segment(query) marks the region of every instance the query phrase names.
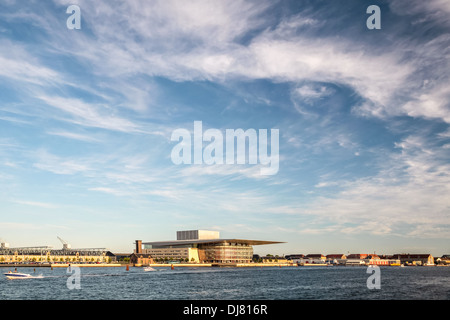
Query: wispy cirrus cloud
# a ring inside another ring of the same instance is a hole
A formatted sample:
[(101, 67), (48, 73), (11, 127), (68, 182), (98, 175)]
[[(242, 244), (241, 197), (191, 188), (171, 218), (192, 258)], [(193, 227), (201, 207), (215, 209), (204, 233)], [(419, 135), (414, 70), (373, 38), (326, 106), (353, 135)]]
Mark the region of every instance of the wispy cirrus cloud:
[[(443, 119), (447, 122), (445, 99), (448, 95), (447, 91), (429, 83), (428, 88), (422, 87), (421, 80), (417, 76), (426, 60), (449, 59), (430, 54), (411, 54), (416, 42), (403, 41), (400, 45), (389, 44), (389, 50), (375, 50), (365, 42), (360, 43), (358, 39), (344, 39), (331, 36), (311, 37), (308, 28), (320, 24), (317, 16), (310, 12), (303, 12), (297, 22), (291, 17), (281, 20), (275, 28), (265, 28), (269, 23), (262, 18), (273, 5), (268, 2), (257, 3), (242, 1), (225, 6), (221, 3), (213, 5), (202, 1), (196, 1), (181, 7), (170, 3), (155, 2), (150, 10), (135, 1), (117, 4), (114, 10), (110, 3), (95, 4), (95, 11), (92, 3), (81, 1), (80, 6), (85, 8), (83, 16), (95, 37), (84, 35), (76, 36), (66, 50), (76, 56), (79, 60), (94, 66), (94, 73), (98, 78), (115, 76), (130, 77), (136, 74), (166, 77), (175, 80), (219, 80), (232, 79), (236, 77), (250, 79), (271, 79), (290, 82), (317, 81), (348, 85), (367, 101), (359, 107), (361, 113), (379, 117), (389, 115), (405, 114)], [(131, 101), (130, 106), (139, 110), (145, 109), (142, 99), (147, 99), (148, 95), (143, 91), (134, 96), (134, 101), (119, 85), (114, 90), (121, 92)], [(422, 52), (433, 52), (448, 48), (448, 40), (443, 37), (440, 43), (433, 40), (424, 43)], [(237, 40), (255, 31), (250, 41), (243, 43)], [(413, 99), (404, 100), (411, 92)], [(390, 70), (389, 78), (385, 73), (386, 68)], [(61, 1), (57, 4), (67, 4), (67, 1)], [(55, 42), (53, 50), (59, 50)], [(435, 7), (442, 5), (434, 1)]]
[(64, 137), (70, 139), (78, 140), (88, 142), (99, 142), (100, 140), (95, 138), (90, 135), (75, 133), (73, 132), (63, 131), (59, 130), (61, 131), (51, 131), (47, 132), (47, 134), (52, 135)]
[(39, 150), (33, 157), (34, 161), (33, 167), (45, 171), (51, 172), (56, 174), (65, 175), (69, 175), (86, 172), (92, 170), (89, 164), (83, 161), (76, 160), (68, 157), (62, 157), (54, 155), (44, 150)]
[[(118, 217), (151, 209), (164, 216), (169, 212), (189, 221), (207, 221), (248, 232), (267, 230), (290, 231), (319, 236), (325, 233), (386, 236), (397, 234), (416, 238), (447, 237), (448, 152), (449, 96), (448, 84), (449, 48), (448, 23), (445, 19), (448, 5), (440, 0), (425, 2), (396, 0), (383, 7), (383, 29), (378, 32), (365, 31), (365, 5), (355, 1), (344, 8), (341, 4), (321, 4), (242, 0), (230, 2), (191, 1), (182, 5), (176, 1), (77, 1), (82, 11), (82, 30), (70, 31), (65, 27), (65, 8), (73, 3), (69, 0), (55, 0), (49, 3), (21, 5), (10, 1), (1, 13), (0, 69), (2, 136), (0, 140), (0, 153), (4, 158), (1, 177), (22, 185), (23, 190), (52, 194), (63, 187), (80, 204), (80, 212), (94, 212), (90, 205), (105, 206)], [(170, 160), (170, 131), (196, 119), (217, 127), (280, 128), (280, 173), (275, 177), (260, 176), (260, 166), (175, 166)], [(127, 214), (119, 213), (120, 204), (127, 208)], [(35, 199), (24, 194), (22, 199)]]
[[(402, 113), (411, 115), (447, 119), (445, 105), (442, 101), (448, 94), (445, 90), (421, 88), (421, 80), (416, 76), (426, 59), (438, 59), (435, 55), (410, 54), (416, 43), (403, 41), (401, 45), (390, 44), (390, 48), (381, 52), (364, 43), (330, 36), (315, 38), (309, 36), (309, 27), (320, 25), (320, 21), (313, 13), (303, 13), (295, 24), (292, 16), (283, 20), (274, 28), (263, 29), (267, 22), (260, 18), (272, 5), (268, 3), (241, 2), (228, 6), (213, 6), (204, 2), (194, 2), (180, 8), (169, 3), (156, 2), (150, 11), (134, 1), (120, 5), (121, 10), (112, 10), (109, 5), (101, 4), (94, 10), (88, 10), (92, 4), (82, 2), (81, 6), (86, 7), (86, 17), (96, 37), (97, 45), (87, 46), (86, 50), (77, 53), (80, 59), (95, 65), (98, 76), (111, 76), (119, 74), (127, 76), (137, 73), (153, 76), (161, 76), (176, 80), (220, 80), (238, 78), (263, 79), (267, 78), (289, 82), (316, 81), (347, 84), (366, 100), (358, 109), (363, 113), (381, 117)], [(441, 50), (449, 43), (443, 39), (439, 45), (433, 40), (423, 45), (428, 51)], [(255, 30), (259, 30), (247, 44), (236, 40)], [(92, 21), (121, 21), (120, 24), (99, 24)], [(409, 93), (413, 93), (413, 100), (399, 101), (400, 93), (403, 100)], [(417, 100), (428, 103), (428, 107), (423, 108), (422, 103), (416, 104)], [(136, 36), (147, 40), (137, 44)], [(95, 41), (83, 36), (79, 41)], [(385, 69), (390, 69), (390, 76), (386, 77)], [(125, 18), (123, 12), (128, 12)]]
[(89, 127), (94, 127), (107, 129), (117, 131), (130, 132), (128, 131), (134, 132), (139, 131), (139, 126), (127, 119), (110, 115), (110, 111), (107, 105), (102, 105), (86, 103), (78, 99), (70, 98), (64, 98), (56, 96), (41, 96), (38, 98), (47, 104), (64, 112), (70, 115), (72, 117), (64, 117), (62, 120)]
[(22, 205), (38, 207), (48, 209), (55, 209), (59, 207), (58, 205), (50, 203), (39, 202), (35, 201), (19, 200), (13, 200), (14, 203)]
[(400, 152), (393, 155), (382, 164), (383, 169), (377, 175), (353, 181), (342, 182), (340, 191), (331, 197), (320, 197), (316, 200), (303, 207), (274, 207), (269, 212), (297, 215), (310, 215), (313, 221), (321, 221), (321, 226), (316, 229), (309, 227), (303, 232), (319, 234), (327, 233), (331, 227), (336, 232), (347, 234), (367, 233), (372, 234), (387, 234), (410, 237), (437, 238), (441, 237), (448, 238), (448, 231), (450, 227), (450, 217), (447, 212), (450, 205), (448, 197), (450, 182), (448, 158), (448, 150), (420, 136), (409, 136), (397, 145)]
[(25, 48), (8, 40), (4, 39), (0, 41), (0, 64), (3, 68), (0, 68), (0, 77), (8, 78), (13, 81), (24, 83), (30, 83), (35, 85), (44, 84), (46, 85), (53, 84), (61, 80), (61, 76), (60, 73), (38, 61), (39, 60), (29, 54)]

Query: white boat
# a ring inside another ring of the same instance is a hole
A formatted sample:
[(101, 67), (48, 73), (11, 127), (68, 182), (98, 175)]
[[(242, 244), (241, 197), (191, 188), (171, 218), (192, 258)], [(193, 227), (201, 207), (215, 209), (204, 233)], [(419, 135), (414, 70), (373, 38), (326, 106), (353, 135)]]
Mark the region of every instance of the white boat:
[(4, 273), (5, 276), (9, 279), (18, 279), (31, 278), (33, 277), (29, 274), (14, 272), (10, 272), (8, 273)]
[(144, 271), (155, 271), (157, 270), (151, 267), (144, 267)]

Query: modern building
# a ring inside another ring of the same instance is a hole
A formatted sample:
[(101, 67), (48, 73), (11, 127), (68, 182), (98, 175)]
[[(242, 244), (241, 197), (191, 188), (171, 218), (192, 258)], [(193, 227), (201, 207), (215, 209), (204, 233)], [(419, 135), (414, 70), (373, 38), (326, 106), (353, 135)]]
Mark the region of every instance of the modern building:
[(196, 240), (215, 239), (219, 239), (221, 234), (217, 231), (201, 230), (187, 230), (185, 231), (177, 231), (177, 240)]
[(281, 242), (256, 240), (239, 239), (231, 238), (221, 239), (219, 232), (206, 230), (188, 230), (184, 231), (177, 231), (177, 240), (152, 242), (143, 242), (140, 240), (136, 240), (136, 248), (135, 253), (140, 254), (149, 254), (155, 262), (160, 262), (177, 260), (186, 262), (209, 263), (251, 263), (253, 256), (253, 245), (260, 245), (283, 243)]

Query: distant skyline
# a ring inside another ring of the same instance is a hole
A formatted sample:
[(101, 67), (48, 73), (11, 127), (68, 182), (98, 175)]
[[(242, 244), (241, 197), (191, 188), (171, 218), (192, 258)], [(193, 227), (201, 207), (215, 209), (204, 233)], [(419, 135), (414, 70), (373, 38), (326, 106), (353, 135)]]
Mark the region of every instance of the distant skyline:
[[(60, 248), (59, 236), (75, 247), (106, 247), (115, 252), (131, 252), (137, 239), (145, 241), (174, 240), (177, 230), (203, 229), (220, 231), (221, 237), (281, 241), (287, 243), (253, 248), (257, 254), (332, 253), (430, 253), (435, 255), (450, 254), (450, 76), (450, 2), (441, 0), (421, 1), (271, 1), (95, 1), (77, 0), (27, 1), (5, 0), (0, 5), (0, 240), (15, 247), (45, 245)], [(201, 121), (203, 130), (214, 129), (225, 135), (227, 129), (279, 130), (279, 165), (275, 175), (261, 175), (262, 164), (174, 164), (170, 155), (177, 142), (171, 141), (172, 132), (181, 128), (194, 133), (194, 121)], [(72, 4), (80, 7), (81, 29), (68, 29), (66, 9)], [(381, 29), (367, 29), (368, 6), (378, 5), (381, 13)]]

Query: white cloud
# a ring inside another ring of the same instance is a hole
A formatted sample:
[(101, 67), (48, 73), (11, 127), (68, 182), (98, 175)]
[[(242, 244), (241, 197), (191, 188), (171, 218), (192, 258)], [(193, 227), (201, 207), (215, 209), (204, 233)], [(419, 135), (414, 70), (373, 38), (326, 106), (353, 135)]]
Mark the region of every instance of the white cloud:
[(2, 66), (0, 69), (0, 77), (5, 77), (15, 81), (29, 83), (37, 85), (42, 84), (56, 83), (56, 82), (61, 80), (60, 74), (52, 69), (44, 66), (34, 57), (27, 52), (26, 49), (8, 40), (0, 40), (0, 65)]
[(101, 192), (114, 195), (117, 196), (129, 196), (131, 192), (127, 192), (120, 190), (112, 188), (104, 187), (96, 187), (94, 188), (89, 188), (88, 190), (92, 191)]
[[(69, 39), (64, 39), (59, 32), (49, 42), (53, 44), (52, 50), (75, 57), (83, 64), (91, 66), (93, 75), (99, 79), (135, 79), (136, 75), (161, 76), (176, 80), (207, 80), (220, 81), (236, 77), (254, 79), (270, 79), (274, 81), (300, 83), (305, 81), (338, 83), (350, 87), (365, 100), (356, 110), (360, 114), (381, 117), (403, 114), (448, 120), (447, 91), (433, 84), (427, 88), (420, 87), (425, 65), (427, 70), (435, 61), (441, 64), (449, 61), (442, 53), (442, 49), (448, 48), (448, 40), (444, 37), (439, 41), (430, 41), (417, 50), (415, 42), (406, 40), (398, 44), (394, 42), (384, 50), (374, 48), (355, 39), (325, 36), (321, 37), (310, 37), (307, 30), (299, 32), (302, 28), (322, 25), (317, 17), (303, 13), (283, 18), (275, 28), (265, 28), (273, 22), (267, 14), (274, 4), (269, 1), (242, 1), (224, 2), (194, 1), (181, 5), (176, 1), (154, 1), (150, 6), (137, 1), (97, 3), (78, 1), (83, 13), (83, 19), (93, 33), (92, 37), (85, 33), (80, 33)], [(113, 80), (113, 86), (107, 85), (126, 99), (121, 105), (139, 111), (146, 110), (152, 97), (145, 86), (127, 86), (125, 80)], [(405, 7), (416, 13), (421, 5), (429, 12), (436, 12), (437, 8), (449, 8), (442, 1), (436, 0), (429, 4), (414, 3)], [(309, 98), (316, 98), (330, 93), (326, 88), (299, 87), (298, 93)], [(110, 122), (125, 130), (136, 130), (133, 124), (126, 120), (108, 117), (108, 121), (98, 122), (104, 128)], [(29, 80), (42, 73), (46, 79), (52, 74), (52, 70), (34, 68)], [(237, 41), (257, 30), (261, 32), (245, 44)], [(27, 68), (18, 69), (11, 73), (22, 77), (23, 70), (33, 69), (33, 65)], [(429, 78), (436, 77), (436, 72), (444, 72), (435, 66)], [(92, 123), (98, 116), (92, 115), (84, 123)], [(67, 5), (68, 1), (54, 1), (62, 5)], [(391, 8), (400, 8), (396, 1)]]
[(172, 199), (180, 199), (180, 197), (183, 192), (180, 192), (180, 190), (172, 190), (156, 189), (158, 190), (153, 190), (145, 191), (141, 194), (145, 195), (149, 195), (162, 197)]
[(39, 96), (38, 98), (47, 104), (64, 112), (71, 116), (70, 118), (65, 117), (61, 117), (60, 120), (68, 121), (74, 123), (84, 126), (100, 128), (117, 131), (128, 132), (141, 132), (138, 125), (127, 119), (109, 114), (112, 113), (108, 106), (96, 104), (87, 103), (75, 98), (66, 98), (55, 96)]
[(413, 95), (413, 99), (405, 103), (403, 107), (406, 113), (412, 117), (421, 117), (435, 119), (443, 119), (446, 123), (450, 123), (450, 89), (447, 84), (441, 84), (429, 90), (425, 90), (418, 93), (420, 94)]
[(223, 176), (234, 176), (242, 178), (244, 177), (254, 179), (265, 179), (269, 178), (269, 176), (261, 174), (262, 165), (248, 165), (226, 164), (220, 165), (214, 164), (216, 165), (191, 165), (184, 168), (180, 170), (180, 175), (184, 177), (193, 178), (197, 179), (202, 176), (208, 176), (212, 175)]
[(446, 0), (413, 1), (407, 0), (394, 0), (389, 2), (390, 7), (396, 14), (403, 15), (419, 15), (418, 22), (428, 22), (428, 21), (447, 24), (449, 23), (448, 16), (450, 13), (450, 3)]
[(32, 165), (38, 169), (51, 172), (56, 174), (67, 175), (77, 174), (91, 170), (90, 166), (88, 164), (81, 161), (67, 158), (60, 157), (41, 150), (41, 151), (36, 152), (34, 161), (37, 161)]
[(13, 202), (19, 204), (23, 205), (32, 206), (48, 209), (51, 209), (58, 208), (58, 206), (54, 204), (41, 202), (32, 201), (18, 200), (13, 200)]
[(47, 134), (64, 137), (70, 139), (78, 140), (88, 142), (99, 142), (99, 140), (93, 137), (88, 135), (71, 132), (65, 131), (48, 131)]
[(295, 89), (295, 93), (299, 95), (300, 97), (309, 100), (307, 99), (311, 99), (313, 100), (322, 98), (331, 95), (333, 91), (325, 86), (321, 85), (304, 85)]
[[(418, 46), (414, 39), (404, 39), (399, 44), (393, 32), (391, 45), (378, 48), (364, 44), (361, 40), (329, 36), (311, 37), (306, 28), (319, 28), (324, 23), (305, 14), (283, 18), (276, 27), (266, 28), (270, 2), (239, 1), (227, 2), (193, 1), (182, 5), (172, 1), (156, 1), (149, 5), (136, 1), (93, 2), (80, 0), (84, 30), (64, 39), (62, 30), (50, 32), (53, 20), (17, 13), (16, 17), (29, 18), (49, 32), (46, 46), (39, 46), (39, 50), (2, 40), (0, 52), (1, 77), (14, 82), (33, 107), (35, 115), (67, 122), (89, 128), (100, 128), (121, 133), (152, 133), (168, 137), (170, 130), (160, 125), (146, 130), (134, 119), (165, 112), (169, 106), (157, 104), (158, 89), (148, 79), (154, 76), (166, 77), (173, 81), (210, 80), (218, 82), (239, 79), (268, 79), (273, 82), (288, 82), (296, 94), (308, 102), (330, 96), (333, 92), (326, 83), (341, 84), (354, 90), (363, 100), (353, 110), (356, 114), (381, 118), (405, 115), (450, 122), (448, 104), (450, 92), (444, 84), (448, 83), (448, 36), (444, 35)], [(322, 197), (307, 208), (300, 206), (298, 198), (286, 206), (271, 207), (279, 194), (260, 194), (256, 191), (244, 193), (224, 187), (201, 192), (194, 188), (203, 183), (231, 182), (248, 178), (271, 183), (273, 179), (260, 175), (260, 166), (228, 166), (150, 167), (145, 157), (128, 157), (134, 150), (118, 151), (112, 156), (101, 152), (84, 158), (58, 156), (43, 152), (37, 154), (33, 160), (35, 168), (59, 174), (79, 174), (87, 179), (83, 188), (118, 196), (152, 196), (214, 208), (219, 206), (225, 212), (261, 212), (308, 216), (331, 225), (305, 228), (304, 233), (339, 232), (354, 234), (370, 233), (383, 235), (401, 232), (410, 237), (447, 237), (449, 180), (446, 147), (440, 148), (417, 135), (406, 138), (397, 144), (399, 153), (390, 155), (377, 176), (340, 183), (344, 190), (333, 197)], [(307, 145), (305, 136), (289, 136), (291, 146), (305, 146), (312, 152), (334, 145), (351, 150), (353, 155), (358, 146), (345, 131), (328, 128), (316, 136), (321, 137)], [(89, 76), (84, 83), (77, 84), (70, 68), (56, 71), (39, 59), (49, 54), (69, 57), (86, 68), (81, 74)], [(416, 2), (408, 7), (418, 14), (423, 7), (427, 14), (426, 19), (448, 23), (438, 17), (446, 16), (448, 5), (440, 0), (427, 3)], [(93, 141), (89, 135), (65, 130), (48, 129), (49, 134), (84, 141)], [(68, 93), (73, 90), (95, 96), (94, 102)], [(335, 181), (323, 180), (315, 185), (317, 189), (336, 185)], [(34, 108), (34, 98), (47, 106)], [(70, 0), (54, 1), (62, 5), (73, 4)], [(157, 148), (144, 152), (153, 155)], [(436, 8), (444, 8), (443, 15)], [(65, 86), (71, 87), (60, 91)]]
[[(450, 217), (447, 212), (450, 205), (448, 196), (450, 189), (450, 165), (444, 161), (447, 150), (439, 147), (420, 137), (410, 136), (397, 145), (402, 153), (391, 155), (390, 159), (386, 159), (383, 168), (377, 176), (345, 183), (343, 191), (330, 198), (321, 197), (308, 208), (297, 209), (296, 213), (303, 213), (328, 219), (330, 223), (342, 226), (340, 232), (347, 233), (395, 234), (411, 237), (431, 237), (431, 230), (440, 229), (439, 236), (444, 236), (450, 225)], [(350, 228), (348, 224), (358, 225)]]

